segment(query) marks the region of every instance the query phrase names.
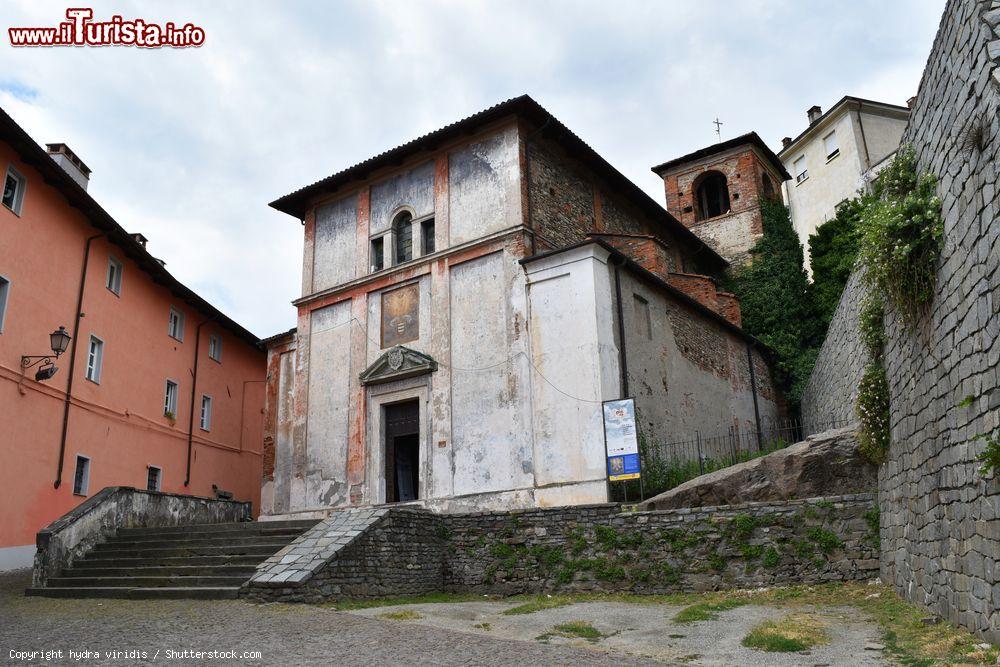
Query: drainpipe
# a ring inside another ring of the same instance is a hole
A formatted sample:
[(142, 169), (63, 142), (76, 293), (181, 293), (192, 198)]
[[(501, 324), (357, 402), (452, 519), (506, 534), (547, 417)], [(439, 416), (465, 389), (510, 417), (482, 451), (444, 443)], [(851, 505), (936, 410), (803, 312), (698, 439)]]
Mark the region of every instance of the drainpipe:
[(69, 375), (65, 397), (63, 415), (59, 453), (57, 465), (57, 473), (53, 488), (60, 488), (63, 469), (68, 429), (69, 412), (73, 385), (75, 374), (75, 366), (76, 354), (79, 337), (79, 325), (83, 316), (82, 309), (91, 245), (94, 240), (101, 238), (103, 233), (89, 237), (86, 241), (84, 256), (73, 328), (68, 371)]
[(752, 348), (749, 342), (746, 345), (750, 381), (753, 401), (755, 420), (758, 442), (758, 452), (761, 448), (761, 440), (762, 436), (761, 423), (759, 411), (754, 362), (752, 354)]
[(623, 319), (623, 311), (621, 291), (620, 269), (624, 264), (624, 260), (620, 260), (620, 263), (614, 263), (614, 272), (615, 284), (617, 325), (619, 337), (619, 358), (621, 370), (621, 398), (627, 398), (629, 395), (629, 388), (625, 331)]
[(195, 349), (195, 353), (192, 377), (192, 385), (190, 397), (189, 418), (189, 425), (187, 443), (187, 452), (186, 475), (184, 483), (185, 488), (189, 486), (191, 475), (191, 463), (193, 443), (193, 430), (195, 399), (196, 394), (200, 341), (200, 334), (201, 328), (210, 320), (204, 320), (196, 327)]
[(871, 159), (869, 151), (865, 132), (862, 119), (862, 105), (859, 101), (857, 104), (856, 113), (864, 150), (865, 152), (865, 172), (871, 169)]

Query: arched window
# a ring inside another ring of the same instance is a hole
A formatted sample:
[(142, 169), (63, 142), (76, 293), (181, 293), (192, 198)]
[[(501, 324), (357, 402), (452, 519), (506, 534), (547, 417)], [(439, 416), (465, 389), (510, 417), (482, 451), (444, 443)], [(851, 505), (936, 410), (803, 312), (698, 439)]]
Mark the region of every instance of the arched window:
[(762, 196), (766, 199), (773, 201), (776, 199), (774, 185), (772, 180), (767, 174), (763, 173), (761, 174), (762, 182)]
[(403, 211), (397, 215), (393, 223), (393, 228), (395, 239), (395, 263), (398, 264), (410, 261), (413, 257), (412, 238), (412, 214), (407, 211)]
[(730, 202), (727, 179), (721, 172), (711, 171), (702, 175), (696, 187), (695, 196), (697, 207), (697, 220), (704, 220), (728, 213), (730, 209)]

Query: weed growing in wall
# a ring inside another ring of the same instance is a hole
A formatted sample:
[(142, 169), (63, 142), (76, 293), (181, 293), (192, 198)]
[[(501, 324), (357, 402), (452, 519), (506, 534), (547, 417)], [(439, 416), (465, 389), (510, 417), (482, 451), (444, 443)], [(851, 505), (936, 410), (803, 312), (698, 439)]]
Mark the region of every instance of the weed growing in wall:
[(982, 464), (979, 469), (980, 474), (984, 477), (990, 477), (995, 475), (1000, 469), (1000, 432), (995, 432), (990, 436), (981, 435), (976, 438), (979, 440), (983, 440), (987, 443), (984, 451), (979, 454), (975, 459)]
[(912, 328), (933, 298), (937, 267), (943, 241), (943, 224), (940, 201), (935, 192), (937, 181), (932, 174), (918, 175), (913, 147), (902, 147), (874, 184), (874, 195), (863, 199), (864, 204), (859, 216), (860, 243), (859, 261), (865, 268), (864, 280), (866, 293), (859, 315), (859, 337), (870, 359), (859, 382), (856, 412), (860, 421), (860, 450), (873, 463), (880, 464), (885, 460), (890, 442), (890, 409), (889, 388), (883, 357), (887, 341), (884, 324), (886, 305), (890, 305), (902, 321)]

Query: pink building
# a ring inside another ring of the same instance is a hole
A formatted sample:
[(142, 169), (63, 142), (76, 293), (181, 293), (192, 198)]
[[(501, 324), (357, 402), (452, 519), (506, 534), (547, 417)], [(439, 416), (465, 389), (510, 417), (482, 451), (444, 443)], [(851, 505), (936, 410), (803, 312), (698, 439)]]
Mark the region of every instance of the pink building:
[[(42, 148), (0, 109), (0, 171), (5, 177), (0, 218), (0, 535), (0, 570), (31, 566), (36, 531), (104, 487), (119, 485), (210, 497), (216, 488), (259, 506), (265, 357), (257, 338), (179, 282), (147, 250), (144, 236), (127, 232), (86, 192), (90, 169), (62, 143)], [(62, 326), (72, 338), (59, 358), (51, 354), (50, 334)], [(59, 369), (49, 378), (44, 377), (50, 361)], [(22, 360), (25, 355), (47, 355), (51, 358)]]

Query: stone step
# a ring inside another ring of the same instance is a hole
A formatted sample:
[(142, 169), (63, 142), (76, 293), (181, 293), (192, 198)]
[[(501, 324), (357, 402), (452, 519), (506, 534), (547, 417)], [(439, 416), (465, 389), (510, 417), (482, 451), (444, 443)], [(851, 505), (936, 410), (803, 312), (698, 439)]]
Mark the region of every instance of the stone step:
[(153, 559), (173, 557), (258, 555), (266, 557), (274, 554), (289, 544), (285, 542), (242, 545), (185, 546), (156, 548), (137, 548), (121, 549), (117, 548), (94, 550), (92, 554), (105, 558), (138, 558)]
[(191, 532), (231, 532), (254, 531), (264, 528), (271, 529), (295, 528), (303, 531), (315, 525), (319, 521), (315, 519), (298, 520), (230, 523), (216, 524), (198, 524), (164, 527), (148, 527), (122, 528), (117, 531), (119, 536), (139, 534)]
[(82, 559), (78, 560), (73, 563), (72, 569), (150, 567), (205, 566), (217, 567), (222, 566), (255, 566), (266, 559), (266, 555), (214, 555), (163, 557), (138, 557), (134, 558), (124, 557), (100, 557), (89, 554)]
[(58, 587), (30, 588), (26, 590), (26, 595), (35, 596), (73, 598), (112, 598), (135, 599), (237, 599), (239, 592), (239, 586), (225, 586), (223, 587), (160, 587), (138, 588), (94, 587)]
[(249, 537), (276, 537), (291, 540), (303, 533), (304, 529), (295, 527), (274, 529), (265, 527), (259, 527), (252, 530), (231, 531), (195, 530), (182, 532), (178, 531), (166, 532), (155, 530), (147, 532), (135, 532), (121, 533), (108, 539), (108, 542), (135, 542), (158, 541), (181, 539), (226, 538), (242, 539)]
[(238, 587), (246, 581), (247, 577), (241, 576), (130, 576), (108, 577), (91, 577), (87, 576), (75, 577), (64, 576), (49, 578), (50, 587), (59, 588), (75, 587), (98, 588), (188, 588), (200, 587), (213, 588), (234, 586)]
[(247, 580), (256, 570), (255, 564), (249, 565), (172, 565), (101, 567), (79, 567), (75, 566), (62, 573), (62, 577), (80, 578), (95, 577), (133, 577), (198, 576), (235, 576)]
[(186, 536), (178, 536), (167, 539), (134, 541), (118, 539), (100, 543), (93, 548), (92, 552), (96, 554), (108, 551), (139, 550), (144, 550), (166, 548), (177, 548), (223, 546), (241, 547), (259, 545), (270, 545), (279, 544), (286, 545), (294, 540), (294, 536), (220, 536), (191, 538)]

